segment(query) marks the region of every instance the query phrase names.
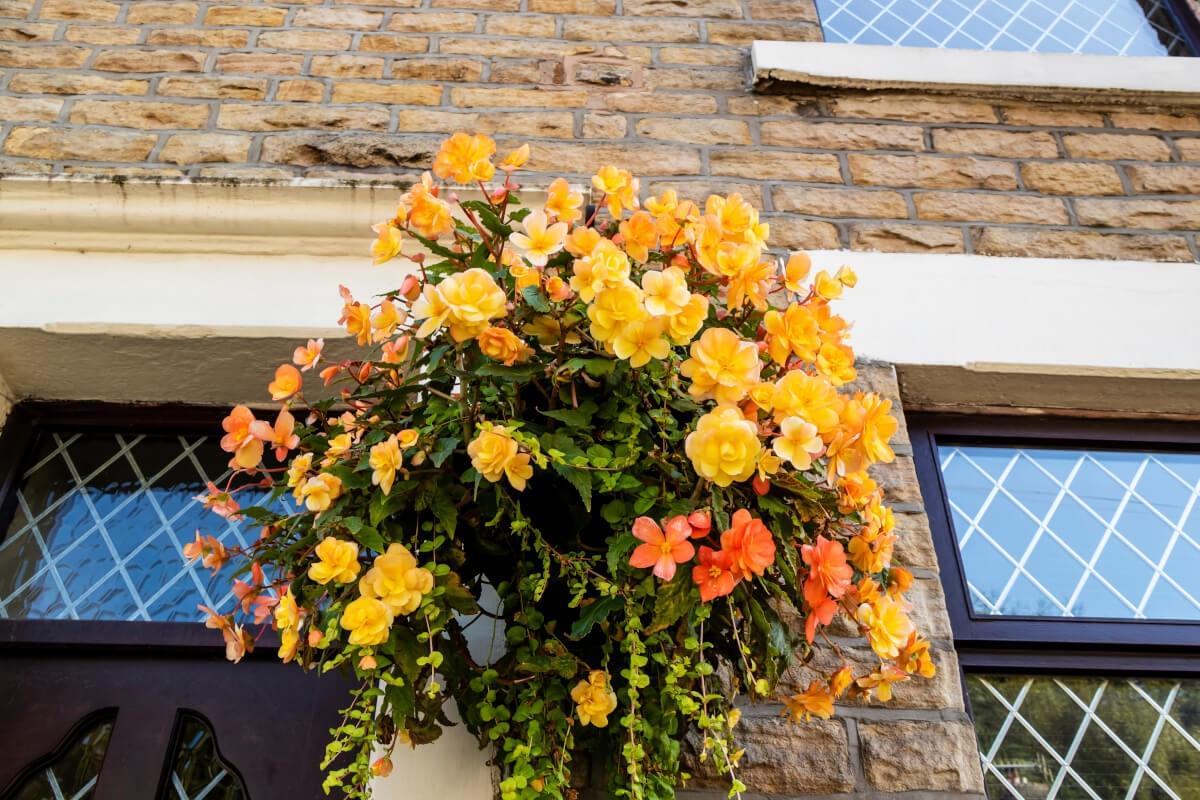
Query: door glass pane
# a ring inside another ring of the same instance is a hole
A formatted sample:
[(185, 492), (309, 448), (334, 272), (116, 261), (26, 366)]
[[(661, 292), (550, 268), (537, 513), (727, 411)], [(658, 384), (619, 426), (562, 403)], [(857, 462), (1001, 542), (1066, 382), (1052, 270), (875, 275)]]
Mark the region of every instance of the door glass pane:
[[(207, 481), (221, 482), (229, 456), (220, 450), (216, 438), (190, 435), (49, 432), (39, 435), (16, 493), (15, 512), (0, 543), (0, 618), (31, 619), (198, 621), (204, 616), (197, 609), (199, 603), (223, 610), (232, 604), (227, 578), (215, 578), (199, 564), (186, 565), (182, 549), (199, 529), (230, 546), (246, 544), (242, 529), (206, 510), (192, 498), (205, 492)], [(248, 506), (253, 498), (238, 496)]]
[(113, 715), (109, 714), (86, 724), (61, 753), (46, 767), (37, 771), (19, 785), (11, 796), (13, 800), (85, 800), (91, 797), (98, 778), (113, 727)]
[(1192, 55), (1161, 0), (926, 0), (816, 0), (826, 41), (962, 49), (1147, 56)]
[(221, 759), (213, 732), (207, 723), (199, 717), (191, 714), (181, 714), (175, 750), (171, 758), (171, 774), (166, 796), (167, 800), (246, 800), (247, 795), (241, 780)]
[(975, 674), (967, 676), (968, 691), (980, 746), (989, 798), (1000, 799), (1130, 798), (1136, 800), (1200, 798), (1200, 681), (1159, 678), (1107, 679), (1096, 677), (1040, 677)]
[(938, 443), (938, 457), (972, 603), (975, 614), (1122, 619), (1200, 620), (1200, 517), (1200, 455), (1187, 453), (1086, 450)]

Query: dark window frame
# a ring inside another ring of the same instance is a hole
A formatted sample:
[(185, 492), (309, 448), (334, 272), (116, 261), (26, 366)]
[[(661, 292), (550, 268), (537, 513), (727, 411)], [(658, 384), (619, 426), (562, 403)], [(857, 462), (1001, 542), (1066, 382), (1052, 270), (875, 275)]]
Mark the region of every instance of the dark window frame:
[[(177, 404), (120, 404), (100, 402), (25, 401), (12, 408), (0, 431), (0, 541), (4, 536), (15, 512), (16, 489), (40, 433), (58, 431), (83, 431), (129, 433), (169, 433), (220, 435), (220, 421), (228, 412), (228, 408)], [(109, 652), (149, 647), (184, 652), (212, 651), (221, 647), (219, 634), (198, 623), (174, 622), (0, 619), (0, 659), (5, 650), (37, 648), (84, 648)], [(279, 642), (277, 633), (268, 628), (258, 639), (254, 653), (272, 654)]]
[(938, 439), (968, 444), (1082, 447), (1102, 447), (1108, 449), (1200, 452), (1200, 425), (1167, 421), (1091, 419), (1044, 416), (1026, 417), (913, 412), (906, 417), (918, 479), (931, 529), (955, 645), (962, 668), (966, 671), (995, 671), (1040, 674), (1092, 672), (1123, 674), (1200, 674), (1200, 622), (1151, 620), (976, 615), (970, 601), (962, 561), (955, 537), (946, 492), (936, 454)]

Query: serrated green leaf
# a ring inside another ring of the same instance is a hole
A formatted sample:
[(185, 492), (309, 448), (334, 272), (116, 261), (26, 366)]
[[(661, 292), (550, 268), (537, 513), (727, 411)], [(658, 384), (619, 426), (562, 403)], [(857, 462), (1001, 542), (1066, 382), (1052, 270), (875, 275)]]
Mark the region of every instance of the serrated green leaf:
[(456, 437), (443, 437), (438, 439), (435, 448), (430, 454), (430, 459), (435, 467), (440, 467), (455, 450), (462, 441)]
[(443, 492), (434, 490), (429, 500), (430, 506), (433, 512), (446, 533), (451, 536), (455, 534), (458, 513), (456, 505), (450, 497)]
[(579, 428), (584, 428), (589, 426), (598, 407), (594, 402), (587, 400), (577, 408), (548, 410), (540, 411), (543, 415), (572, 427)]
[(616, 597), (609, 597), (597, 601), (583, 608), (579, 618), (572, 626), (570, 638), (579, 640), (587, 635), (595, 625), (605, 620), (609, 614), (623, 606), (623, 599)]
[(534, 310), (541, 313), (545, 313), (550, 311), (551, 307), (539, 287), (535, 286), (527, 286), (521, 291), (522, 296), (528, 305)]
[(553, 466), (556, 471), (565, 478), (576, 488), (586, 509), (590, 514), (592, 498), (592, 481), (591, 474), (585, 470), (575, 469), (556, 462)]
[(658, 632), (675, 624), (687, 611), (693, 603), (693, 583), (690, 573), (687, 569), (679, 569), (671, 582), (658, 585), (653, 618), (646, 630), (647, 634)]

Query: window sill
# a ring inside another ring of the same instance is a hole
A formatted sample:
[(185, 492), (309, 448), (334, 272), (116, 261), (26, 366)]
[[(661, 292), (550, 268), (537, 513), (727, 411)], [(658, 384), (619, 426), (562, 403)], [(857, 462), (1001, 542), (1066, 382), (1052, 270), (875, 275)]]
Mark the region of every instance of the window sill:
[(811, 42), (754, 41), (752, 51), (753, 74), (758, 85), (765, 86), (777, 83), (837, 88), (921, 90), (927, 91), (1067, 101), (1142, 102), (1159, 98), (1174, 105), (1200, 106), (1200, 59), (1173, 57), (1138, 57), (983, 51)]

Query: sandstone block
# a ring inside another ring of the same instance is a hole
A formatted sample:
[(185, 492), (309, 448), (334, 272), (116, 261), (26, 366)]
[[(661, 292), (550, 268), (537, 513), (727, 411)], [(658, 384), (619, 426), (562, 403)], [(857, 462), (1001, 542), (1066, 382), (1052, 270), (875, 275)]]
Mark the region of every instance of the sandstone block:
[(594, 52), (595, 48), (594, 44), (547, 39), (532, 39), (485, 37), (467, 37), (445, 36), (439, 41), (438, 50), (441, 54), (454, 55), (473, 55), (499, 59), (503, 58), (560, 59), (567, 56)]
[[(363, 34), (359, 44), (359, 50), (365, 52), (408, 53), (426, 53), (429, 48), (429, 38), (419, 36), (400, 36), (384, 34)], [(403, 65), (404, 61), (398, 60), (394, 64), (394, 69), (398, 69)]]
[(471, 32), (476, 29), (476, 14), (456, 12), (404, 12), (394, 14), (388, 23), (387, 30), (401, 32), (423, 32), (434, 33)]
[(547, 69), (552, 70), (555, 62), (542, 62), (529, 60), (523, 61), (510, 61), (492, 60), (492, 65), (489, 75), (489, 83), (515, 83), (526, 84), (547, 82)]
[(520, 0), (432, 0), (431, 7), (436, 8), (452, 8), (475, 9), (496, 12), (517, 12), (520, 8)]
[(38, 15), (39, 19), (76, 20), (82, 20), (98, 22), (111, 22), (115, 21), (120, 11), (120, 4), (99, 0), (43, 0)]
[(899, 192), (852, 189), (835, 189), (782, 186), (773, 190), (774, 205), (777, 210), (798, 212), (804, 214), (827, 217), (864, 218), (907, 218), (908, 212), (904, 198)]
[(923, 187), (944, 189), (971, 188), (1004, 190), (1017, 188), (1014, 165), (1008, 162), (962, 157), (904, 156), (870, 155), (853, 153), (848, 158), (851, 174), (855, 183), (863, 185), (905, 187)]
[(588, 98), (588, 107), (628, 113), (654, 113), (668, 107), (678, 113), (703, 114), (716, 114), (718, 104), (712, 95), (701, 93), (679, 93), (632, 91), (630, 92), (616, 92), (594, 93)]
[(159, 160), (169, 163), (186, 164), (221, 162), (233, 163), (247, 161), (252, 137), (243, 136), (203, 133), (201, 134), (178, 134), (170, 137), (160, 153)]
[(750, 0), (750, 16), (755, 19), (774, 20), (801, 20), (815, 23), (819, 21), (815, 3), (805, 2), (797, 2), (793, 0)]
[(874, 466), (871, 474), (885, 490), (886, 500), (891, 503), (922, 504), (923, 501), (912, 458), (908, 456), (898, 455), (892, 463), (881, 463)]
[(1124, 194), (1124, 188), (1115, 168), (1108, 165), (1059, 161), (1061, 162), (1035, 162), (1023, 164), (1021, 170), (1023, 180), (1027, 188), (1043, 193), (1062, 195), (1101, 195)]
[(1067, 224), (1068, 218), (1064, 202), (1058, 199), (995, 194), (983, 194), (960, 192), (920, 192), (913, 195), (918, 218), (931, 220), (1047, 224)]
[(763, 220), (771, 224), (771, 245), (794, 250), (825, 249), (839, 249), (841, 245), (837, 227), (827, 222), (803, 220), (793, 215), (784, 215), (780, 216), (764, 216)]
[(751, 140), (748, 125), (743, 121), (721, 119), (701, 120), (672, 118), (646, 118), (637, 122), (635, 129), (638, 135), (646, 138), (673, 141), (681, 141), (696, 144), (749, 144)]
[(264, 131), (275, 131), (304, 128), (375, 130), (386, 130), (390, 122), (390, 113), (385, 109), (368, 108), (298, 105), (286, 105), (228, 104), (221, 107), (218, 120), (218, 127), (229, 130)]
[(1059, 156), (1057, 144), (1052, 136), (1045, 132), (1018, 132), (984, 129), (935, 129), (932, 134), (934, 150), (945, 152), (1025, 158), (1035, 157), (1052, 158)]
[(584, 115), (582, 130), (584, 138), (597, 139), (609, 139), (622, 138), (626, 135), (627, 121), (624, 116), (599, 112), (590, 112)]
[[(58, 25), (53, 22), (44, 23), (16, 22), (8, 21), (0, 29), (0, 42), (49, 42), (55, 38)], [(2, 3), (0, 3), (0, 17), (4, 17)]]
[(700, 40), (698, 23), (689, 21), (656, 19), (614, 19), (606, 21), (601, 28), (589, 20), (566, 18), (564, 25), (564, 37), (569, 40), (600, 40), (608, 42), (657, 42), (661, 43), (684, 42), (696, 42)]
[(1176, 139), (1176, 146), (1180, 153), (1184, 161), (1195, 161), (1200, 162), (1200, 138), (1191, 138), (1187, 139)]
[(1071, 107), (1058, 107), (1038, 105), (1022, 105), (1002, 108), (1003, 121), (1015, 125), (1058, 127), (1105, 127), (1104, 115), (1099, 112), (1082, 111)]
[(528, 10), (534, 12), (564, 14), (577, 14), (597, 16), (602, 15), (611, 15), (615, 12), (616, 0), (528, 0)]
[(207, 104), (193, 104), (131, 100), (80, 100), (75, 101), (70, 114), (70, 121), (75, 124), (116, 126), (143, 129), (183, 129), (204, 127), (208, 120), (211, 111)]
[(757, 96), (730, 96), (726, 101), (729, 113), (740, 115), (769, 116), (805, 116), (810, 113), (820, 114), (821, 110), (818, 102), (813, 98), (798, 96), (774, 95), (761, 95)]
[(348, 78), (377, 79), (383, 76), (384, 59), (379, 57), (370, 57), (340, 55), (336, 56), (313, 56), (310, 63), (310, 75), (337, 78)]
[(761, 126), (761, 137), (764, 144), (787, 147), (803, 147), (840, 150), (887, 149), (892, 150), (924, 150), (923, 130), (914, 126), (879, 124), (812, 122), (797, 120), (763, 122)]
[(1062, 137), (1069, 154), (1074, 157), (1114, 160), (1166, 161), (1171, 158), (1169, 149), (1164, 141), (1155, 136), (1099, 133), (1095, 134), (1067, 134)]
[(641, 176), (693, 176), (699, 174), (701, 165), (699, 153), (696, 149), (677, 145), (649, 144), (611, 144), (595, 142), (580, 143), (566, 142), (541, 142), (533, 151), (528, 169), (545, 172), (590, 175), (594, 173), (597, 164), (616, 164)]
[(823, 37), (820, 26), (814, 23), (796, 22), (781, 22), (767, 23), (757, 22), (712, 22), (707, 25), (709, 43), (739, 46), (747, 46), (756, 39), (762, 39), (778, 41), (822, 41)]
[(213, 29), (174, 29), (150, 30), (146, 43), (153, 45), (236, 48), (246, 47), (249, 40), (249, 32), (243, 29), (225, 28)]
[(385, 16), (382, 12), (342, 7), (315, 7), (296, 10), (293, 20), (295, 27), (311, 27), (321, 29), (336, 29), (369, 31), (378, 30)]
[(925, 722), (899, 720), (895, 721), (859, 721), (858, 728), (862, 751), (864, 772), (872, 786), (887, 792), (930, 790), (969, 792), (983, 792), (983, 783), (978, 748), (973, 728), (967, 722)]
[(917, 578), (906, 596), (913, 606), (910, 616), (921, 632), (928, 638), (950, 640), (952, 633), (946, 609), (946, 604), (940, 580), (936, 578)]
[(763, 189), (761, 185), (743, 182), (730, 179), (697, 179), (687, 180), (679, 178), (672, 178), (667, 180), (643, 181), (642, 186), (648, 195), (658, 195), (669, 189), (675, 189), (681, 198), (691, 199), (702, 207), (706, 198), (712, 194), (721, 195), (739, 194), (754, 207), (763, 207)]
[(106, 45), (125, 45), (137, 43), (141, 35), (140, 30), (128, 27), (86, 26), (80, 26), (72, 25), (67, 29), (64, 37), (67, 41)]
[(251, 53), (226, 53), (219, 55), (216, 61), (216, 71), (224, 73), (243, 74), (258, 74), (288, 76), (300, 74), (303, 68), (304, 56), (277, 53), (253, 52)]
[(0, 118), (9, 121), (53, 121), (57, 118), (64, 102), (62, 99), (48, 98), (0, 96)]
[(832, 103), (832, 112), (836, 117), (865, 118), (939, 123), (958, 122), (995, 123), (997, 118), (994, 108), (990, 104), (962, 99), (944, 100), (915, 95), (888, 93), (871, 93), (836, 98)]
[(160, 79), (157, 90), (160, 95), (202, 98), (259, 100), (265, 98), (267, 89), (267, 80), (263, 79), (228, 77), (203, 77), (169, 76)]
[(853, 224), (850, 229), (851, 249), (887, 252), (936, 252), (959, 253), (964, 252), (964, 237), (961, 229), (931, 225), (921, 225), (899, 223), (877, 224)]
[(126, 15), (126, 21), (130, 24), (186, 24), (191, 23), (197, 18), (197, 4), (188, 2), (139, 2), (131, 5), (128, 9)]
[(1168, 194), (1200, 194), (1200, 167), (1192, 166), (1157, 166), (1131, 165), (1125, 168), (1135, 191), (1143, 193)]
[(14, 127), (4, 143), (4, 152), (9, 155), (55, 160), (65, 159), (72, 160), (138, 162), (145, 161), (157, 141), (157, 136), (153, 134), (107, 131), (99, 136), (94, 130), (28, 127)]
[(637, 17), (674, 17), (678, 16), (699, 17), (710, 19), (722, 18), (737, 19), (743, 16), (740, 0), (688, 0), (684, 2), (677, 0), (627, 0), (623, 7), (623, 12), (626, 16)]
[(327, 165), (360, 168), (425, 169), (436, 154), (441, 140), (435, 137), (423, 138), (408, 136), (386, 136), (375, 134), (305, 134), (269, 136), (264, 140), (261, 159), (266, 163), (308, 166)]
[(201, 52), (195, 52), (171, 50), (112, 50), (99, 53), (93, 62), (93, 69), (100, 71), (123, 72), (199, 72), (203, 70), (205, 54)]
[(896, 564), (911, 568), (939, 569), (928, 519), (925, 514), (915, 513), (899, 513), (895, 514), (897, 538), (894, 551), (894, 560)]
[(746, 56), (744, 52), (738, 49), (723, 47), (685, 46), (659, 48), (659, 63), (700, 66), (726, 66), (737, 67), (742, 65), (745, 61)]
[(253, 6), (215, 6), (208, 8), (204, 18), (204, 25), (235, 25), (257, 27), (276, 27), (282, 25), (287, 15), (286, 9), (255, 5)]
[(477, 82), (482, 77), (483, 65), (480, 61), (469, 59), (445, 58), (427, 58), (425, 59), (398, 59), (393, 62), (391, 77), (399, 79), (417, 79), (453, 82)]
[(286, 80), (280, 82), (276, 90), (275, 99), (281, 101), (312, 102), (319, 102), (324, 99), (325, 91), (325, 86), (321, 81), (305, 80)]
[(1134, 234), (1109, 234), (1086, 231), (1045, 231), (989, 227), (978, 231), (974, 238), (976, 252), (983, 255), (1096, 259), (1117, 259), (1184, 262), (1192, 261), (1193, 257), (1186, 240), (1181, 236)]
[(722, 91), (739, 91), (744, 89), (746, 80), (743, 70), (710, 67), (700, 68), (677, 68), (657, 67), (645, 71), (645, 84), (652, 89), (659, 88)]
[[(89, 48), (83, 47), (50, 45), (44, 46), (26, 46), (0, 45), (0, 67), (29, 68), (76, 68), (82, 66), (90, 52)], [(98, 65), (95, 69), (102, 69)]]
[(487, 34), (497, 36), (518, 36), (552, 38), (556, 35), (556, 19), (552, 16), (540, 16), (526, 13), (509, 15), (492, 15), (487, 18), (485, 28)]
[(494, 135), (498, 134), (560, 138), (573, 138), (573, 117), (570, 112), (524, 112), (520, 114), (509, 114), (501, 112), (455, 112), (419, 109), (398, 111), (398, 129), (402, 131), (441, 133), (457, 130), (470, 130)]
[(362, 82), (338, 82), (333, 85), (333, 103), (375, 103), (417, 105), (439, 105), (441, 98), (442, 88), (435, 84)]
[(1114, 111), (1109, 115), (1115, 127), (1119, 128), (1173, 131), (1188, 131), (1192, 132), (1200, 130), (1200, 115), (1192, 114), (1164, 114), (1142, 113), (1127, 111)]
[(1119, 200), (1081, 199), (1074, 202), (1080, 224), (1106, 227), (1165, 229), (1170, 230), (1195, 231), (1200, 230), (1200, 200)]
[(131, 95), (146, 94), (150, 81), (130, 79), (111, 79), (93, 75), (64, 73), (15, 73), (8, 84), (11, 91), (26, 93), (57, 94), (114, 94)]
[(739, 148), (727, 150), (715, 150), (709, 153), (710, 169), (714, 175), (727, 175), (767, 180), (842, 183), (840, 163), (835, 154), (819, 154)]
[(549, 89), (537, 88), (533, 89), (497, 88), (455, 88), (451, 90), (452, 105), (462, 108), (491, 107), (510, 109), (526, 107), (543, 108), (549, 107), (566, 108), (582, 108), (587, 100), (587, 93), (581, 90), (571, 89)]
[[(739, 764), (738, 775), (754, 795), (789, 795), (829, 794), (848, 791), (854, 788), (854, 776), (851, 768), (848, 738), (843, 722), (839, 720), (812, 720), (801, 725), (779, 717), (743, 716), (736, 731), (739, 743), (745, 747), (745, 753)], [(693, 783), (698, 788), (726, 788), (726, 779), (708, 774), (697, 775)]]
[(256, 40), (256, 47), (266, 49), (328, 51), (344, 51), (350, 49), (353, 34), (320, 31), (285, 30), (283, 31), (266, 31), (260, 34)]

